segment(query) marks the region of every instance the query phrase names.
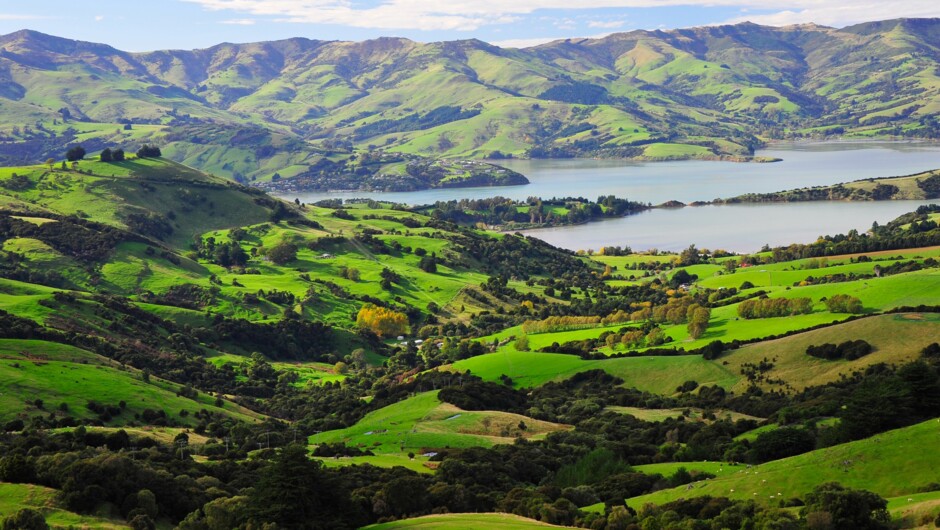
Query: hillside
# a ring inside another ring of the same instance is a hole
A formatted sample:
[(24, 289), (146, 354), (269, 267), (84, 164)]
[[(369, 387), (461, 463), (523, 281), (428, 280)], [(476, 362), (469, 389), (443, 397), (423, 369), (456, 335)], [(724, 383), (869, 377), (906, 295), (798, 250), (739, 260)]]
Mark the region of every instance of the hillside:
[[(106, 45), (68, 40), (25, 30), (0, 37), (0, 122), (8, 124), (1, 132), (0, 160), (7, 164), (36, 162), (63, 153), (65, 146), (79, 142), (92, 152), (110, 146), (156, 142), (171, 159), (246, 183), (301, 176), (308, 187), (346, 185), (364, 176), (367, 188), (405, 173), (396, 158), (416, 155), (445, 158), (607, 156), (654, 160), (688, 158), (748, 160), (763, 139), (830, 136), (936, 136), (940, 88), (937, 75), (937, 19), (900, 19), (837, 29), (813, 25), (774, 28), (751, 24), (615, 34), (599, 39), (565, 39), (528, 49), (503, 49), (475, 40), (421, 43), (390, 37), (361, 42), (316, 41), (301, 38), (246, 44), (221, 44), (207, 49), (128, 53)], [(357, 152), (396, 153), (384, 162), (363, 162)]]
[[(717, 478), (696, 485), (692, 488), (682, 487), (628, 500), (628, 505), (639, 508), (646, 502), (660, 504), (682, 497), (710, 495), (741, 499), (757, 498), (758, 502), (771, 502), (775, 499), (787, 499), (804, 495), (815, 485), (829, 481), (838, 481), (847, 486), (857, 487), (876, 492), (886, 497), (895, 497), (917, 493), (919, 489), (935, 479), (936, 464), (926, 459), (910, 459), (908, 450), (935, 445), (940, 440), (935, 419), (914, 426), (887, 432), (869, 439), (820, 450), (746, 469), (737, 467)], [(902, 484), (891, 478), (903, 473), (905, 480)], [(925, 455), (929, 460), (934, 455)]]
[(860, 180), (833, 185), (757, 194), (746, 194), (731, 198), (713, 201), (714, 203), (725, 204), (774, 202), (829, 201), (837, 200), (856, 201), (901, 200), (923, 200), (940, 198), (940, 171), (934, 170), (913, 175)]
[[(89, 159), (0, 169), (0, 494), (3, 521), (45, 518), (52, 524), (144, 528), (357, 528), (371, 524), (518, 527), (546, 524), (612, 529), (671, 510), (668, 505), (631, 515), (623, 499), (695, 490), (717, 462), (735, 461), (805, 475), (801, 458), (849, 454), (909, 431), (926, 447), (940, 399), (937, 308), (940, 207), (926, 206), (864, 234), (838, 235), (746, 256), (690, 248), (676, 255), (636, 255), (612, 246), (600, 256), (579, 255), (518, 234), (481, 230), (452, 204), (411, 208), (368, 200), (288, 203), (167, 159), (132, 155), (119, 162)], [(904, 509), (930, 513), (931, 459), (908, 458), (907, 446), (891, 442), (876, 455), (894, 468), (869, 467), (879, 478), (846, 482), (890, 495), (924, 493)], [(708, 519), (745, 510), (741, 497), (731, 496)], [(806, 486), (813, 476), (794, 482), (793, 493), (811, 501)], [(481, 215), (507, 211), (498, 204)]]

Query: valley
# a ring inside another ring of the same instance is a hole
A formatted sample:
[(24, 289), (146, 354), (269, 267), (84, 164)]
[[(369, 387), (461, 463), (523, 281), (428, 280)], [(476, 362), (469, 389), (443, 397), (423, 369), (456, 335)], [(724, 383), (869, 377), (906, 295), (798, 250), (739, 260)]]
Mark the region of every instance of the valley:
[[(147, 494), (125, 502), (107, 489), (115, 476), (155, 495), (157, 510), (146, 517), (160, 525), (208, 524), (209, 513), (234, 520), (263, 517), (264, 497), (300, 470), (334, 484), (330, 493), (308, 493), (307, 500), (338, 495), (316, 525), (365, 525), (391, 515), (405, 525), (437, 504), (455, 512), (507, 512), (530, 519), (504, 518), (492, 523), (522, 528), (540, 524), (579, 525), (622, 517), (660, 517), (656, 511), (629, 512), (651, 502), (669, 507), (701, 496), (728, 497), (728, 508), (756, 496), (761, 510), (776, 510), (778, 499), (800, 498), (830, 479), (892, 499), (925, 495), (916, 518), (930, 512), (931, 465), (907, 461), (902, 444), (930, 445), (936, 436), (933, 401), (940, 391), (936, 369), (939, 236), (936, 206), (925, 206), (871, 230), (744, 255), (687, 247), (679, 253), (637, 253), (615, 246), (575, 254), (526, 237), (455, 224), (433, 206), (412, 208), (371, 200), (292, 204), (160, 158), (133, 158), (119, 163), (90, 159), (64, 169), (58, 164), (3, 169), (0, 371), (1, 441), (10, 453), (0, 459), (0, 485), (22, 501), (0, 505), (4, 517), (20, 506), (39, 506), (49, 522), (70, 521), (104, 529), (133, 523)], [(215, 476), (216, 465), (242, 466), (267, 461), (258, 471), (242, 470), (262, 482), (250, 491)], [(129, 468), (67, 482), (47, 468), (61, 453), (74, 460), (63, 470)], [(196, 478), (186, 499), (168, 493), (181, 479), (147, 477), (170, 464)], [(780, 490), (768, 498), (737, 462), (750, 463)], [(442, 528), (481, 513), (416, 520), (414, 524)], [(818, 462), (852, 461), (851, 471)], [(912, 503), (897, 503), (892, 513), (910, 513)], [(111, 460), (98, 462), (94, 447), (102, 447)], [(27, 438), (39, 448), (19, 453)], [(210, 482), (226, 488), (208, 497)], [(352, 508), (370, 497), (368, 512)], [(531, 488), (545, 480), (557, 489)]]
[(559, 40), (526, 48), (501, 48), (476, 39), (423, 43), (397, 37), (347, 42), (298, 38), (184, 50), (136, 52), (24, 30), (0, 37), (0, 528), (7, 529), (93, 528), (147, 530), (479, 528), (718, 529), (936, 528), (940, 523), (940, 224), (937, 129), (939, 19), (900, 19), (833, 28), (812, 24), (776, 27), (745, 23)]

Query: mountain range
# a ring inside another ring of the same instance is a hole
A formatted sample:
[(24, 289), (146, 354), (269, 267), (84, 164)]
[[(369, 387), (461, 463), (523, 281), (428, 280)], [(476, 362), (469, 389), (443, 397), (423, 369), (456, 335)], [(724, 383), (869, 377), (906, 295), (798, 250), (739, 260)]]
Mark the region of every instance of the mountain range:
[(466, 158), (603, 156), (644, 159), (715, 158), (749, 160), (761, 142), (775, 138), (900, 136), (937, 137), (940, 132), (936, 117), (940, 107), (940, 19), (901, 19), (861, 24), (839, 29), (814, 25), (771, 27), (747, 23), (666, 31), (632, 31), (595, 39), (565, 39), (526, 49), (504, 49), (476, 40), (421, 43), (395, 37), (359, 42), (320, 41), (301, 38), (246, 44), (221, 44), (205, 49), (128, 53), (106, 45), (70, 40), (25, 30), (0, 37), (0, 163), (19, 164), (61, 157), (68, 145), (80, 143), (89, 150), (157, 143), (168, 158), (240, 181), (262, 183), (276, 177), (376, 174), (390, 168), (378, 151), (396, 154), (390, 160), (400, 164), (401, 157)]

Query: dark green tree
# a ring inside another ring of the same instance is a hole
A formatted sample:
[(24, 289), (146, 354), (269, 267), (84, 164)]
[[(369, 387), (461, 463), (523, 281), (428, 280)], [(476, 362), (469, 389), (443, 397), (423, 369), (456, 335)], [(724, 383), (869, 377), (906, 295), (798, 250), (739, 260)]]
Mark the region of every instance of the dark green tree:
[(137, 158), (146, 158), (161, 157), (162, 155), (161, 151), (158, 147), (145, 144), (137, 151)]
[(297, 255), (297, 246), (292, 243), (285, 242), (281, 242), (269, 248), (266, 253), (267, 257), (274, 263), (278, 265), (283, 265), (296, 259)]
[(24, 508), (14, 514), (4, 518), (1, 526), (2, 530), (49, 530), (49, 527), (45, 520), (44, 516), (38, 511), (28, 508)]
[(70, 162), (78, 161), (83, 159), (86, 154), (86, 151), (83, 146), (77, 145), (67, 150), (66, 155), (66, 160)]
[(303, 445), (291, 445), (281, 449), (273, 461), (262, 470), (260, 479), (254, 488), (249, 501), (249, 517), (259, 523), (276, 523), (279, 527), (297, 529), (346, 528), (357, 527), (356, 517), (352, 514), (349, 494), (341, 483), (324, 470), (321, 463), (308, 458)]
[(100, 162), (113, 162), (113, 153), (110, 148), (106, 148), (100, 152)]
[(848, 489), (836, 482), (830, 482), (819, 485), (805, 497), (805, 505), (801, 512), (801, 516), (808, 520), (814, 520), (828, 522), (828, 528), (835, 530), (877, 530), (889, 528), (889, 515), (886, 509), (887, 501), (878, 495), (869, 491)]

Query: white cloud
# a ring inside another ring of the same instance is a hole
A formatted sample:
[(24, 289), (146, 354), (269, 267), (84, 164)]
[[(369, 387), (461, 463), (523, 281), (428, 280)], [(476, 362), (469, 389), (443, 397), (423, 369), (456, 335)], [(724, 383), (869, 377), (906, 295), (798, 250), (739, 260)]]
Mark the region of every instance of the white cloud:
[(884, 20), (904, 17), (919, 18), (940, 17), (940, 4), (935, 1), (908, 0), (896, 2), (853, 2), (849, 1), (829, 2), (820, 2), (813, 5), (800, 8), (783, 9), (773, 13), (759, 15), (749, 14), (735, 18), (726, 22), (733, 23), (748, 21), (764, 25), (781, 26), (794, 24), (811, 23), (839, 27), (867, 21)]
[(876, 2), (872, 0), (759, 0), (582, 0), (574, 6), (569, 0), (455, 0), (451, 1), (429, 0), (377, 0), (374, 5), (355, 4), (352, 0), (182, 0), (198, 4), (211, 11), (230, 11), (257, 17), (268, 17), (281, 22), (334, 24), (363, 28), (439, 30), (475, 30), (484, 26), (518, 21), (519, 17), (541, 10), (584, 10), (604, 8), (649, 8), (673, 6), (734, 7), (772, 12), (768, 14), (748, 15), (746, 19), (761, 23), (777, 25), (810, 21), (832, 25), (845, 25), (862, 21), (901, 17), (925, 17), (940, 16), (940, 4), (935, 0), (900, 0)]
[(95, 21), (98, 22), (105, 20), (105, 16), (103, 15), (96, 15), (94, 18)]
[(12, 14), (8, 14), (0, 13), (0, 20), (10, 21), (21, 20), (35, 20), (47, 18), (47, 17), (32, 15)]
[(588, 27), (592, 28), (609, 29), (614, 29), (619, 28), (624, 26), (625, 21), (619, 20), (614, 20), (612, 21), (592, 21), (588, 22)]
[(220, 22), (221, 24), (232, 25), (241, 25), (246, 26), (253, 25), (257, 22), (253, 19), (249, 19), (245, 18), (246, 19), (234, 19), (224, 20)]
[(510, 39), (488, 42), (491, 44), (503, 48), (526, 48), (536, 46), (557, 40), (561, 40), (557, 37), (543, 37), (541, 38), (517, 39)]

